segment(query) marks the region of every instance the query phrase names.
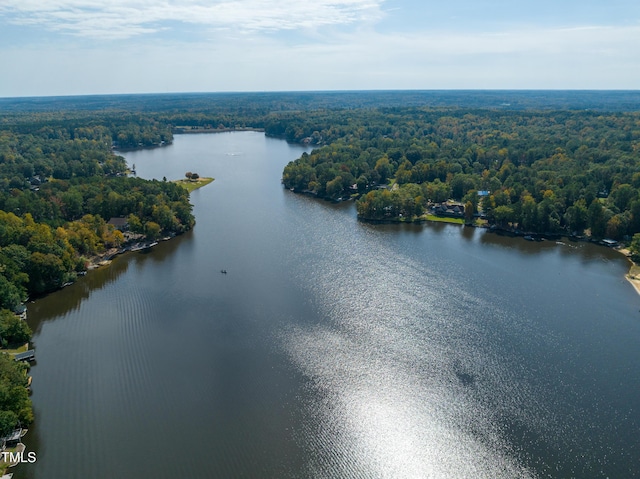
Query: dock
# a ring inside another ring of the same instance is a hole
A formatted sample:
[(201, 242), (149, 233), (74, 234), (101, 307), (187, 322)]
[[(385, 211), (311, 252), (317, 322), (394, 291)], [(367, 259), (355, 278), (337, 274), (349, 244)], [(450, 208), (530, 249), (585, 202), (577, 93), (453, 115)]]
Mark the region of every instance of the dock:
[(35, 350), (31, 349), (26, 351), (22, 353), (19, 353), (14, 355), (14, 359), (17, 361), (28, 361), (30, 362), (35, 360)]

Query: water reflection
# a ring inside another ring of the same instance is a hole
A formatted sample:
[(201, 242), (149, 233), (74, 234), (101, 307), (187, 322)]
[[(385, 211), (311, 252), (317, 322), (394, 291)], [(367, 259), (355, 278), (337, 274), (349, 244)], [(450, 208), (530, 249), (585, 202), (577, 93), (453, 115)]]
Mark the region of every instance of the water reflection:
[(554, 251), (560, 254), (577, 255), (587, 260), (599, 259), (607, 261), (610, 260), (616, 260), (627, 261), (618, 251), (588, 242), (572, 240), (564, 237), (556, 240), (528, 241), (521, 237), (498, 234), (486, 231), (480, 235), (480, 243), (488, 245), (499, 246), (508, 249), (515, 249), (520, 253), (531, 255), (535, 255), (546, 252)]
[(89, 272), (86, 276), (80, 278), (73, 284), (28, 304), (29, 322), (35, 334), (39, 333), (43, 322), (63, 317), (70, 312), (77, 311), (82, 301), (89, 298), (93, 291), (98, 290), (115, 281), (129, 268), (129, 262), (117, 258), (109, 266), (99, 268)]
[(464, 226), (465, 227), (461, 227), (461, 234), (462, 238), (468, 241), (473, 241), (475, 237), (476, 239), (476, 229), (477, 228)]
[[(640, 475), (638, 426), (640, 325), (636, 293), (619, 285), (627, 264), (614, 252), (586, 244), (535, 243), (490, 234), (483, 230), (443, 224), (377, 225), (357, 222), (353, 203), (330, 204), (283, 190), (278, 181), (284, 164), (301, 153), (291, 146), (256, 134), (180, 137), (170, 149), (135, 153), (139, 174), (160, 177), (167, 164), (182, 177), (186, 157), (191, 170), (216, 177), (216, 182), (194, 194), (197, 225), (192, 235), (161, 244), (149, 253), (125, 256), (74, 286), (36, 302), (33, 318), (39, 324), (35, 340), (40, 361), (33, 371), (37, 426), (33, 439), (39, 462), (27, 471), (34, 478), (188, 477), (393, 478), (633, 477)], [(190, 453), (179, 461), (167, 460), (169, 450), (186, 443)], [(161, 151), (165, 162), (154, 161)]]
[(89, 271), (86, 276), (81, 277), (73, 284), (39, 299), (28, 303), (29, 323), (34, 332), (39, 333), (43, 322), (62, 317), (71, 312), (79, 310), (81, 303), (90, 297), (92, 293), (114, 282), (131, 267), (142, 267), (147, 262), (162, 263), (179, 248), (188, 248), (188, 243), (193, 239), (193, 231), (168, 241), (159, 243), (154, 249), (132, 253), (130, 252), (118, 256), (108, 265)]

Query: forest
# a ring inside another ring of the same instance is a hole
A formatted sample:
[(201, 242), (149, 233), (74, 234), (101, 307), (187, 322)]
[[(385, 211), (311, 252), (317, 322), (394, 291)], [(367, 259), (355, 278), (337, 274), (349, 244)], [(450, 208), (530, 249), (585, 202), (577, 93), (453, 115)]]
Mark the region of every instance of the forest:
[[(123, 232), (108, 223), (111, 218), (125, 218), (131, 233), (151, 240), (188, 231), (195, 225), (187, 190), (173, 182), (133, 178), (118, 150), (166, 146), (185, 127), (225, 130), (252, 128), (264, 130), (266, 135), (314, 146), (313, 151), (286, 165), (282, 177), (284, 187), (331, 201), (354, 199), (360, 219), (417, 221), (435, 205), (450, 200), (463, 204), (465, 222), (477, 218), (497, 228), (545, 234), (564, 234), (629, 241), (640, 232), (640, 92), (532, 92), (490, 91), (482, 92), (411, 91), (405, 92), (319, 92), (101, 96), (0, 99), (0, 344), (5, 347), (28, 341), (31, 331), (15, 313), (28, 298), (58, 289), (83, 274), (92, 258), (127, 241)], [(32, 419), (29, 400), (24, 394), (25, 368), (0, 354), (0, 434)], [(640, 235), (632, 243), (640, 255)]]
[[(590, 235), (596, 238), (625, 239), (640, 231), (640, 166), (638, 153), (640, 149), (640, 114), (632, 112), (562, 111), (508, 111), (453, 109), (397, 108), (351, 114), (346, 122), (342, 114), (336, 123), (327, 119), (318, 122), (320, 129), (313, 133), (328, 143), (288, 165), (282, 174), (285, 187), (334, 200), (359, 195), (357, 206), (359, 216), (365, 219), (414, 218), (421, 215), (428, 206), (451, 199), (464, 203), (476, 216), (480, 211), (490, 224), (536, 233)], [(306, 122), (291, 122), (287, 128), (305, 130)]]

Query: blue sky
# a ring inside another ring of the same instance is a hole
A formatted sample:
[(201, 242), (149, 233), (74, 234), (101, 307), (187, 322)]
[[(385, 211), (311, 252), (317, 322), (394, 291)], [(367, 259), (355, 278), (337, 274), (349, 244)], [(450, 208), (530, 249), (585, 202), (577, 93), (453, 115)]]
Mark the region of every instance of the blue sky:
[(640, 89), (640, 2), (636, 0), (447, 0), (279, 0), (0, 0), (0, 97), (17, 96), (169, 92), (401, 89)]

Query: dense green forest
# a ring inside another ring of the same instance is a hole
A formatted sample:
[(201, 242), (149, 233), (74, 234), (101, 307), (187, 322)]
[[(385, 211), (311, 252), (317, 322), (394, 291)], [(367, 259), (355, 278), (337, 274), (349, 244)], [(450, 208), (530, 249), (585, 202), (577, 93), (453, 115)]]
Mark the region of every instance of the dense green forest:
[[(362, 195), (357, 204), (359, 216), (369, 219), (419, 216), (431, 204), (451, 199), (463, 202), (476, 213), (482, 210), (490, 224), (540, 233), (582, 234), (586, 231), (595, 237), (619, 239), (640, 232), (640, 114), (633, 112), (555, 111), (546, 112), (450, 109), (395, 108), (339, 114), (335, 123), (326, 118), (317, 123), (320, 127), (314, 134), (329, 143), (287, 165), (282, 176), (286, 187), (332, 199), (340, 198), (357, 193)], [(298, 128), (308, 134), (307, 119), (297, 122), (292, 119), (288, 128)], [(489, 191), (489, 195), (480, 198), (477, 191)], [(394, 185), (390, 188), (378, 189), (379, 185)]]
[(170, 125), (157, 123), (153, 118), (142, 121), (126, 119), (121, 115), (107, 115), (100, 124), (100, 113), (90, 120), (85, 116), (41, 114), (14, 115), (12, 123), (4, 116), (4, 130), (0, 131), (0, 256), (4, 268), (0, 272), (0, 308), (15, 309), (27, 296), (53, 290), (74, 279), (76, 274), (86, 269), (88, 258), (110, 247), (119, 247), (124, 240), (122, 233), (106, 223), (113, 217), (126, 217), (132, 231), (155, 239), (162, 234), (181, 233), (191, 228), (194, 223), (187, 191), (172, 182), (147, 181), (126, 176), (127, 166), (123, 158), (112, 151), (113, 144), (155, 145), (172, 139)]
[(11, 432), (17, 424), (28, 425), (33, 421), (33, 414), (31, 404), (26, 387), (27, 383), (27, 367), (25, 364), (16, 362), (9, 356), (5, 354), (0, 354), (0, 436), (4, 436)]

